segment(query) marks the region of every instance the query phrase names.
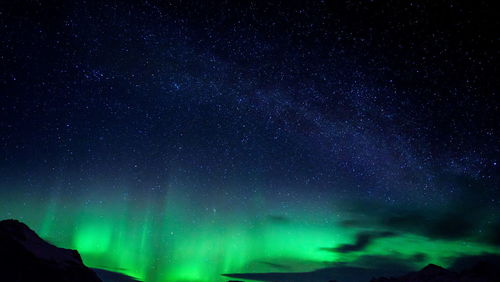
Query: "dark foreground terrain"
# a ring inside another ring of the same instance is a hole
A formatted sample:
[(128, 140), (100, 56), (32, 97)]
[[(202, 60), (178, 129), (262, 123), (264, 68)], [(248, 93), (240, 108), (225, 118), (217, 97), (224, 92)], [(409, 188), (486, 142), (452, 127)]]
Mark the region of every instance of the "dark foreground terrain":
[(394, 277), (388, 278), (384, 277), (373, 279), (370, 282), (456, 282), (496, 282), (500, 281), (500, 269), (492, 263), (486, 262), (480, 262), (471, 268), (458, 272), (451, 271), (436, 265), (430, 264), (419, 271), (411, 273), (398, 277)]
[[(85, 266), (78, 252), (74, 250), (59, 248), (45, 241), (26, 225), (16, 220), (2, 220), (0, 224), (0, 281), (19, 282), (45, 281), (58, 282), (73, 282), (136, 281), (129, 277), (112, 272), (98, 269), (91, 269)], [(486, 261), (476, 261), (472, 264), (466, 261), (464, 263), (472, 266), (462, 266), (460, 270), (448, 270), (436, 265), (430, 264), (419, 271), (396, 277), (380, 277), (371, 279), (371, 282), (500, 282), (500, 261), (491, 259)], [(252, 279), (266, 281), (325, 281), (313, 272), (308, 273), (278, 273), (228, 274), (223, 276), (245, 279)]]
[(84, 265), (80, 256), (76, 250), (63, 249), (52, 245), (42, 239), (32, 230), (26, 225), (16, 220), (2, 220), (0, 224), (0, 281), (30, 282), (37, 281), (68, 282), (98, 282), (102, 281), (92, 270)]

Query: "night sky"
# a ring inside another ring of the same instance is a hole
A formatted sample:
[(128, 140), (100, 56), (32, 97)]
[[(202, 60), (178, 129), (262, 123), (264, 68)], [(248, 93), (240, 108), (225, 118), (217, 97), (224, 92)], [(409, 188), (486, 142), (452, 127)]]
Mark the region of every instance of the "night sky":
[(88, 266), (116, 271), (147, 281), (225, 281), (224, 273), (240, 278), (281, 280), (330, 279), (352, 281), (418, 269), (431, 262), (448, 268), (467, 258), (500, 255), (500, 162), (498, 83), (499, 18), (489, 1), (470, 1), (466, 4), (455, 1), (223, 1), (18, 1), (0, 3), (0, 219), (14, 218), (23, 221), (51, 243), (78, 250)]

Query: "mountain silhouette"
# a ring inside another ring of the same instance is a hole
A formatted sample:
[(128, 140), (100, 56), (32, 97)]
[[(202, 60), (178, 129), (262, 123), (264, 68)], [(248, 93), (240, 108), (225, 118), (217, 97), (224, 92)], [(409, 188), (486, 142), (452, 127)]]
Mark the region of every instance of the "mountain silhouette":
[(0, 223), (0, 281), (27, 282), (40, 281), (63, 282), (103, 282), (92, 270), (84, 265), (78, 252), (74, 250), (59, 248), (43, 240), (32, 230), (26, 225), (16, 220), (2, 220)]
[(428, 265), (419, 271), (406, 274), (400, 277), (392, 277), (388, 278), (384, 277), (372, 279), (371, 282), (500, 282), (500, 270), (493, 264), (486, 262), (480, 262), (471, 268), (458, 272), (451, 271), (433, 264)]
[[(24, 223), (11, 219), (0, 221), (0, 281), (19, 282), (47, 281), (56, 282), (102, 282), (101, 277), (107, 281), (137, 281), (132, 278), (118, 273), (99, 269), (93, 270), (85, 266), (78, 252), (74, 250), (59, 248), (43, 240)], [(465, 257), (460, 260), (449, 270), (433, 264), (428, 265), (419, 271), (413, 272), (397, 277), (385, 277), (373, 278), (370, 282), (500, 282), (500, 270), (499, 266), (500, 258), (490, 255), (491, 256)], [(256, 280), (275, 281), (329, 281), (322, 278), (341, 273), (342, 268), (327, 269), (304, 273), (274, 273), (226, 274), (222, 276)], [(352, 272), (362, 272), (363, 268), (355, 268), (343, 267), (345, 274)], [(471, 265), (472, 261), (476, 261), (473, 267), (457, 270), (462, 264)], [(368, 281), (366, 278), (358, 281)], [(364, 276), (370, 275), (367, 271)]]
[[(324, 282), (328, 281), (353, 282), (361, 282), (365, 281), (376, 282), (500, 282), (500, 255), (485, 254), (461, 257), (457, 259), (448, 269), (432, 264), (430, 264), (418, 271), (407, 272), (410, 271), (403, 263), (380, 264), (377, 268), (373, 260), (372, 262), (373, 268), (368, 268), (342, 265), (329, 267), (308, 272), (280, 272), (258, 273), (244, 273), (222, 274), (226, 277), (259, 281), (280, 282)], [(381, 261), (383, 257), (372, 257)]]

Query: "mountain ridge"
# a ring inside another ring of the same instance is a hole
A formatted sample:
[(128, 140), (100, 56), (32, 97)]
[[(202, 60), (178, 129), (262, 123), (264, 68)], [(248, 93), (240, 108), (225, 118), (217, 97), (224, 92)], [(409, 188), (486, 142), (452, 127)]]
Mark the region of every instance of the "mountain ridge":
[(95, 272), (85, 266), (78, 251), (69, 249), (59, 248), (47, 242), (41, 238), (25, 224), (17, 220), (10, 219), (0, 221), (0, 280), (5, 281), (17, 281), (21, 282), (36, 281), (69, 282), (102, 282)]

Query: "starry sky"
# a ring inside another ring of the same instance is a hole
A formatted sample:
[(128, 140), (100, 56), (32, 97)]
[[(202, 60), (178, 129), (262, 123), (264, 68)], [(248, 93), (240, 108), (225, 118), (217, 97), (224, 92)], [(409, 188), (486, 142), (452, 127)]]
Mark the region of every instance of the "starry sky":
[(417, 269), (431, 262), (450, 268), (462, 260), (500, 254), (499, 132), (498, 73), (498, 18), (488, 1), (461, 3), (454, 1), (174, 1), (26, 1), (8, 1), (0, 5), (0, 149), (0, 219), (15, 218), (23, 221), (51, 243), (79, 251), (87, 265), (120, 272), (145, 281), (225, 281), (230, 278), (285, 281), (309, 279), (351, 281)]

